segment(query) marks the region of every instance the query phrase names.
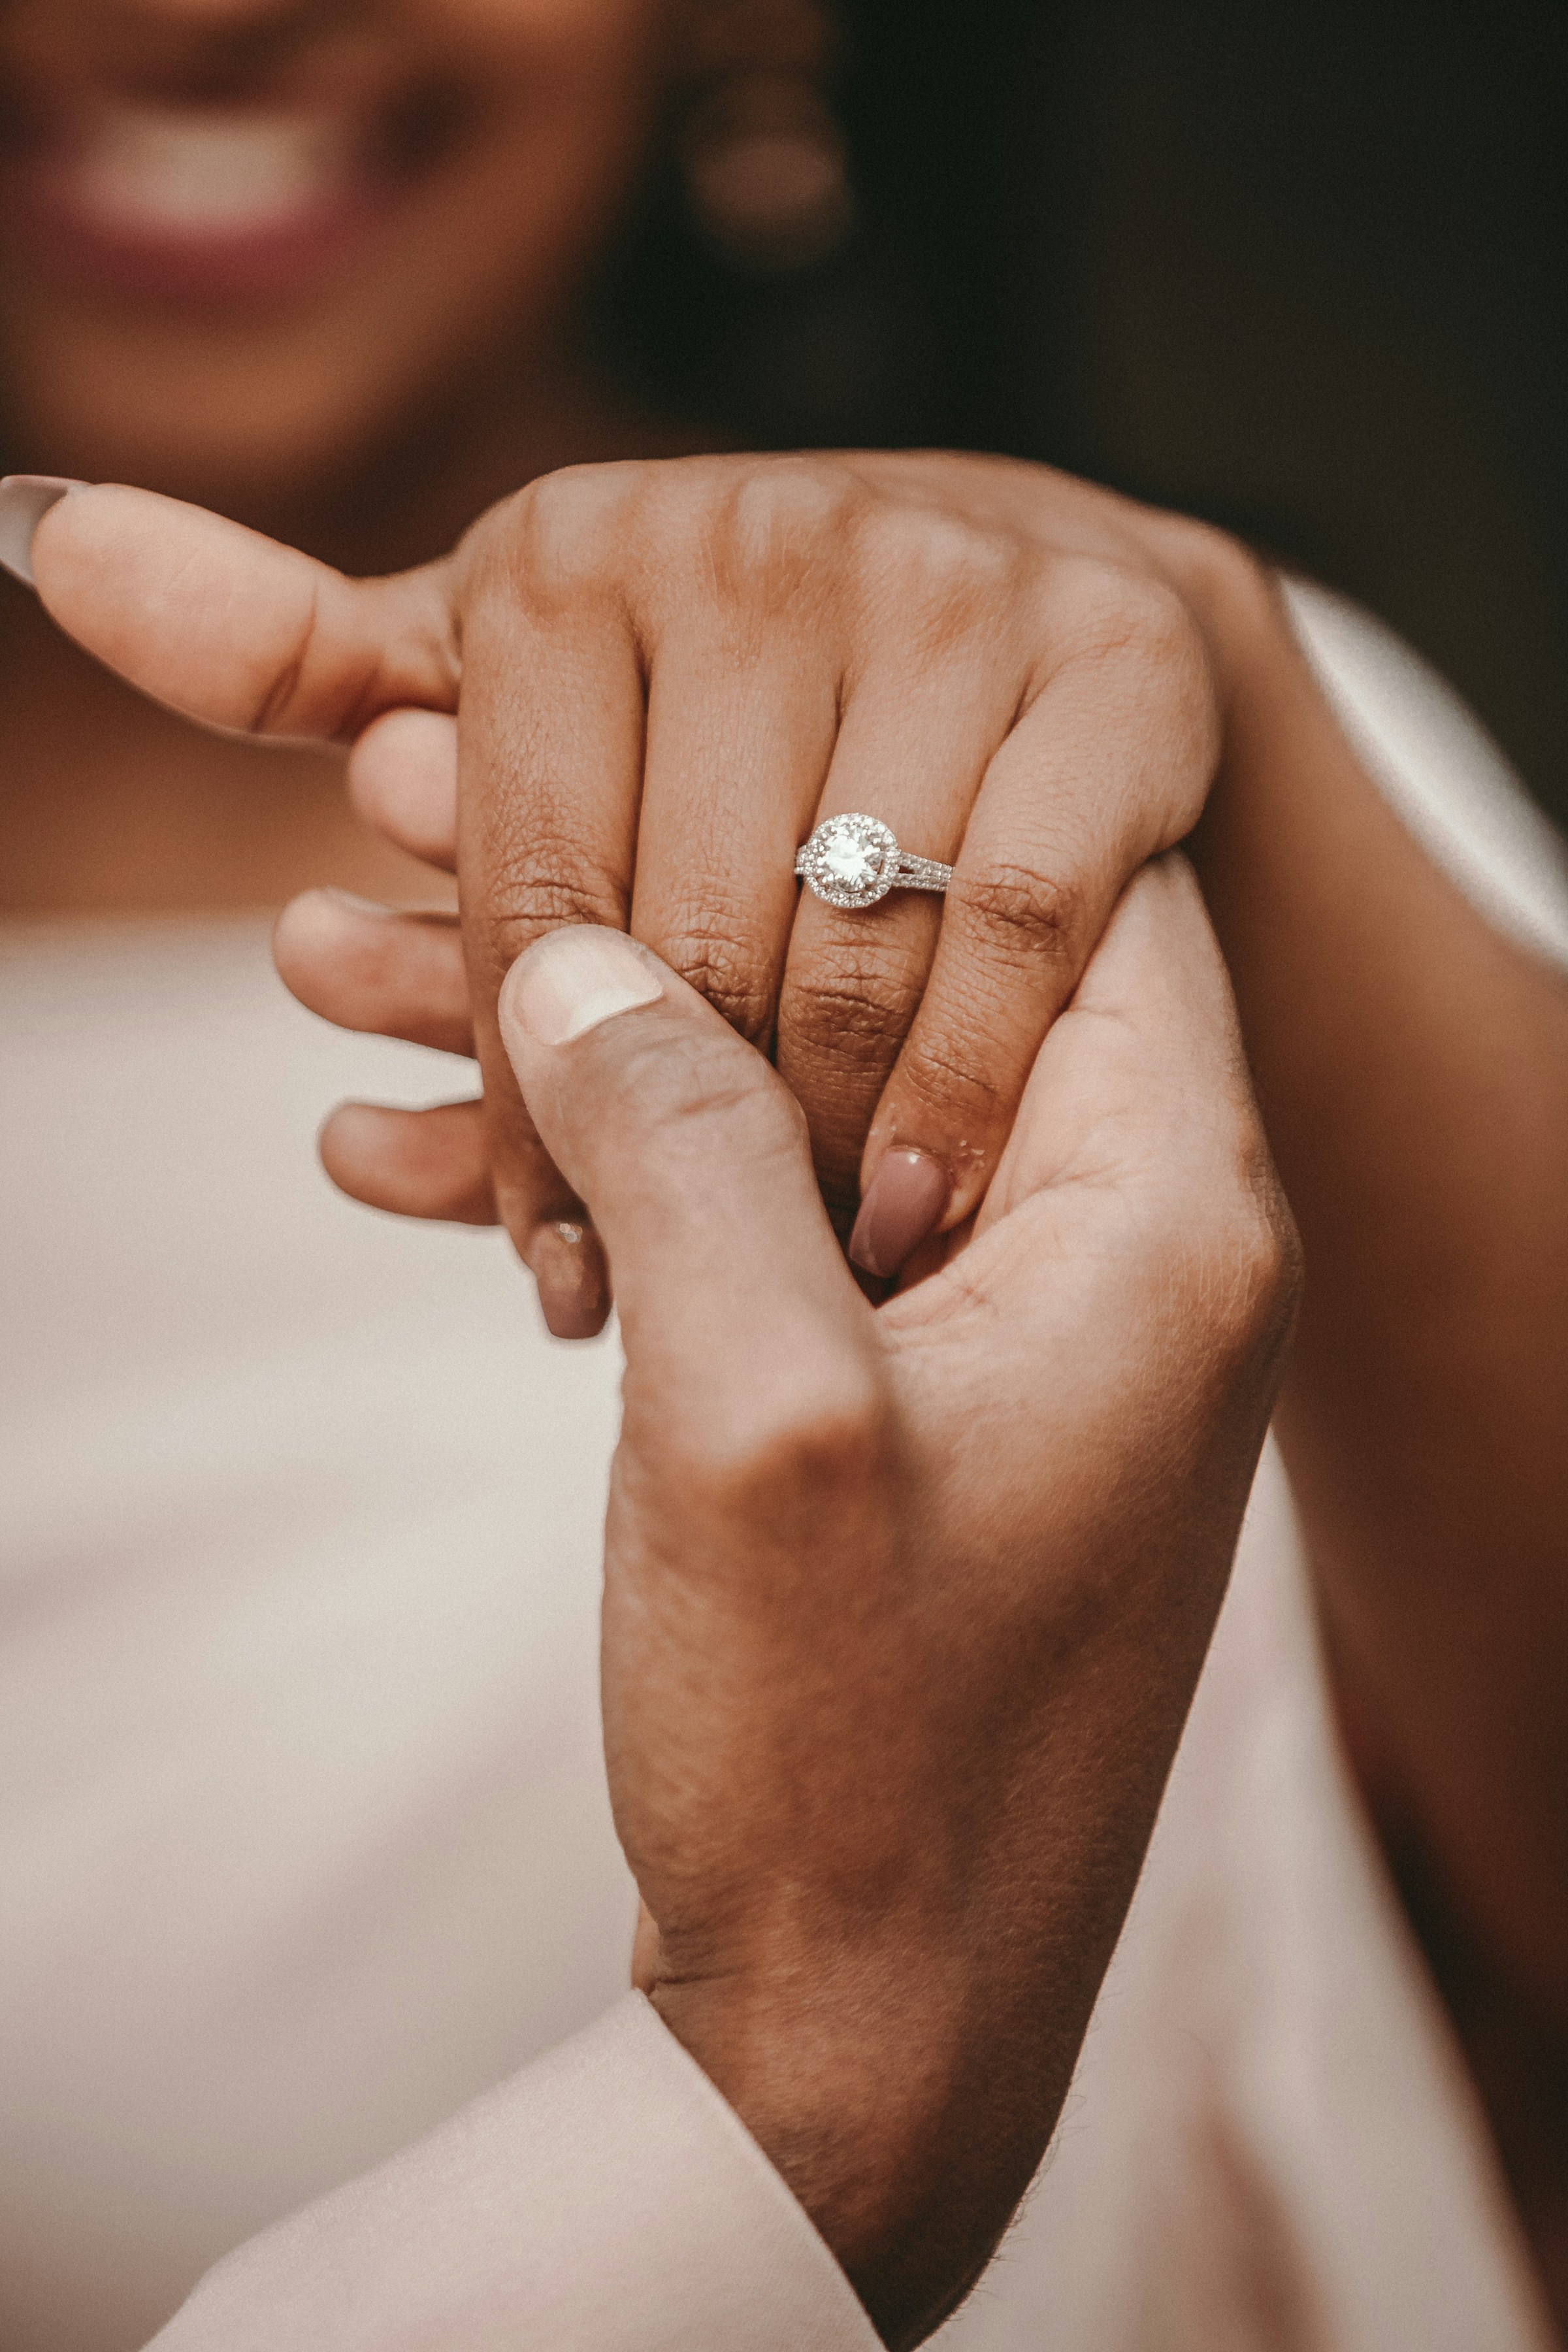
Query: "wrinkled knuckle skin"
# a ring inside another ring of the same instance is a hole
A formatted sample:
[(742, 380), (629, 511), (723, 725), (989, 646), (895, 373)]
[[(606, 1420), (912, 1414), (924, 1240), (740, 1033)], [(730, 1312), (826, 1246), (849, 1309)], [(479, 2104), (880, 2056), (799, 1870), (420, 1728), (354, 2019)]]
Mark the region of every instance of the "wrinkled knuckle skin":
[(1053, 670), (1076, 669), (1104, 673), (1105, 690), (1120, 701), (1130, 692), (1154, 732), (1169, 822), (1161, 830), (1161, 845), (1170, 845), (1196, 821), (1219, 755), (1223, 730), (1218, 696), (1207, 647), (1197, 621), (1178, 592), (1156, 577), (1091, 558), (1073, 565), (1073, 589), (1050, 632)]
[(971, 1039), (953, 1033), (940, 1040), (923, 1040), (907, 1055), (899, 1070), (900, 1097), (943, 1128), (957, 1126), (967, 1131), (957, 1139), (961, 1145), (989, 1136), (1006, 1122), (1016, 1108), (1016, 1094), (987, 1073), (987, 1038), (982, 1034)]
[(519, 954), (547, 930), (582, 924), (625, 929), (625, 908), (619, 893), (605, 877), (574, 873), (566, 857), (556, 861), (532, 854), (527, 858), (505, 862), (493, 872), (488, 894), (490, 905), (488, 928), (492, 960), (497, 972), (509, 969)]
[(702, 1171), (711, 1165), (715, 1150), (721, 1150), (724, 1163), (736, 1169), (765, 1163), (782, 1152), (801, 1150), (805, 1129), (804, 1114), (760, 1056), (733, 1045), (721, 1053), (702, 1024), (682, 1024), (673, 1029), (661, 1024), (648, 1031), (628, 1026), (619, 1041), (618, 1087), (624, 1099), (637, 1104), (638, 1121), (659, 1131), (661, 1159), (688, 1160)]
[(324, 574), (312, 573), (307, 606), (301, 615), (292, 648), (246, 722), (247, 731), (260, 735), (289, 733), (301, 711), (304, 731), (324, 733), (336, 743), (350, 745), (384, 705), (384, 647), (368, 645), (345, 675), (340, 654), (329, 651), (324, 664), (330, 685), (322, 688), (323, 640), (331, 645), (335, 632), (324, 626), (323, 605), (332, 604), (334, 591)]
[(956, 872), (947, 892), (947, 919), (971, 936), (991, 954), (1013, 968), (1031, 969), (1045, 961), (1058, 965), (1071, 961), (1083, 931), (1084, 911), (1079, 894), (1069, 885), (1027, 866), (997, 864), (973, 875)]
[(769, 974), (741, 941), (726, 930), (691, 927), (676, 938), (658, 941), (657, 950), (662, 960), (719, 1012), (734, 1030), (751, 1043), (763, 1048), (772, 1041), (774, 999)]
[(781, 1013), (781, 1032), (787, 1027), (790, 1051), (820, 1059), (868, 1058), (868, 1050), (897, 1047), (910, 1025), (921, 990), (923, 975), (898, 961), (867, 961), (848, 956), (831, 960), (793, 982)]

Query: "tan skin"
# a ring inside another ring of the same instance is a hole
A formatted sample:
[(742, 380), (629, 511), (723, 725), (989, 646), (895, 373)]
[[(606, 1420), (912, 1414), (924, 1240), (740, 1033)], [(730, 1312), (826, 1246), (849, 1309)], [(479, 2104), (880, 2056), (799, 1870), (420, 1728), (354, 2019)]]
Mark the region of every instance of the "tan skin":
[[(1560, 982), (1491, 935), (1388, 817), (1306, 678), (1267, 587), (1238, 550), (1027, 469), (936, 476), (913, 499), (993, 531), (999, 505), (1030, 546), (1085, 530), (1179, 603), (1184, 659), (1200, 651), (1218, 725), (1181, 806), (1115, 851), (1128, 866), (1184, 829), (1216, 776), (1196, 846), (1202, 877), (1234, 975), (1274, 1149), (1306, 1242), (1312, 1279), (1281, 1425), (1313, 1545), (1340, 1703), (1361, 1777), (1449, 1992), (1556, 2309), (1568, 2320), (1568, 1916), (1563, 1528), (1568, 1526), (1568, 1264), (1562, 1202), (1568, 1148), (1568, 1015)], [(244, 0), (173, 0), (121, 12), (111, 58), (97, 12), (31, 0), (0, 27), (0, 80), (7, 89), (152, 80), (160, 90), (273, 96), (321, 73), (419, 89), (435, 58), (456, 59), (475, 99), (467, 133), (359, 255), (352, 318), (313, 280), (290, 306), (135, 304), (7, 251), (0, 274), (7, 350), (5, 458), (99, 478), (118, 475), (205, 499), (363, 572), (388, 570), (444, 547), (488, 499), (551, 467), (670, 446), (574, 370), (566, 289), (622, 201), (670, 54), (662, 9), (627, 0), (458, 0), (388, 12), (345, 58), (333, 14)], [(393, 901), (439, 895), (426, 867), (357, 826), (337, 789), (342, 752), (256, 748), (188, 731), (63, 644), (22, 592), (0, 583), (1, 867), (14, 911), (191, 909), (270, 904), (326, 877)], [(339, 1181), (405, 1208), (451, 1213), (452, 1139), (423, 1155), (368, 1116), (340, 1133)], [(337, 1017), (391, 1027), (383, 933), (366, 989), (365, 933), (317, 908), (294, 983)], [(908, 992), (884, 1009), (846, 1109), (841, 1069), (802, 1087), (813, 1121), (838, 1120), (833, 1157), (852, 1168), (914, 1004)], [(481, 1026), (507, 955), (529, 935), (481, 871), (474, 922)], [(77, 633), (172, 700), (231, 721), (139, 660), (45, 575), (45, 588)], [(1168, 708), (1169, 642), (1125, 686), (1122, 709)], [(954, 1104), (937, 1092), (922, 1148), (952, 1153)], [(384, 483), (414, 457), (418, 502), (387, 500)], [(998, 1139), (1022, 1081), (1015, 1066), (999, 1089)], [(1061, 989), (1093, 945), (1088, 909)], [(405, 815), (386, 829), (428, 852)]]
[[(1004, 1132), (1030, 1051), (1003, 1022), (996, 951), (1037, 922), (1051, 987), (1013, 991), (1012, 1013), (1045, 1027), (1076, 936), (1093, 945), (1093, 896), (1209, 796), (1194, 844), (1310, 1271), (1301, 1336), (1286, 1386), (1280, 1428), (1313, 1547), (1337, 1691), (1363, 1786), (1395, 1860), (1418, 1858), (1422, 1928), (1444, 1977), (1553, 2305), (1565, 2309), (1562, 2072), (1568, 1962), (1562, 1538), (1568, 1510), (1568, 1390), (1559, 1364), (1568, 1299), (1562, 1172), (1568, 1160), (1568, 994), (1560, 977), (1496, 937), (1394, 821), (1332, 720), (1292, 640), (1272, 585), (1244, 551), (1213, 534), (1034, 469), (954, 458), (717, 462), (575, 479), (571, 497), (641, 499), (670, 567), (703, 509), (732, 518), (734, 491), (799, 519), (803, 464), (829, 506), (825, 572), (852, 588), (857, 532), (892, 569), (872, 583), (859, 677), (919, 642), (924, 666), (966, 643), (973, 709), (1016, 709), (1012, 630), (1021, 604), (1048, 625), (1062, 576), (1100, 625), (1090, 642), (1059, 636), (1050, 683), (1120, 673), (1116, 696), (1048, 732), (1070, 782), (1109, 743), (1123, 782), (1137, 775), (1141, 723), (1157, 727), (1159, 799), (1102, 788), (1058, 840), (1076, 850), (1029, 874), (1008, 835), (1005, 925), (986, 864), (985, 785), (948, 815), (963, 882), (945, 977), (901, 929), (735, 927), (723, 971), (736, 999), (777, 1004), (779, 1059), (812, 1047), (815, 982), (791, 1013), (788, 977), (849, 955), (863, 1013), (805, 1101), (821, 1173), (844, 1147), (846, 1086), (858, 1086), (863, 1136), (903, 1087), (899, 1139), (953, 1158), (983, 1079)], [(198, 716), (234, 725), (277, 701), (279, 654), (288, 651), (289, 726), (358, 730), (373, 648), (375, 695), (394, 712), (376, 726), (362, 797), (411, 848), (449, 865), (464, 794), (481, 801), (467, 971), (453, 931), (306, 899), (279, 933), (280, 957), (297, 992), (332, 1018), (463, 1046), (489, 975), (553, 919), (531, 844), (554, 839), (542, 877), (587, 914), (595, 826), (615, 813), (616, 783), (572, 834), (525, 826), (514, 856), (487, 862), (510, 794), (524, 807), (558, 767), (531, 767), (537, 707), (502, 660), (482, 683), (471, 784), (452, 772), (451, 617), (490, 597), (531, 626), (537, 508), (512, 501), (482, 527), (457, 563), (362, 591), (184, 510), (107, 492), (66, 501), (40, 527), (37, 552), (44, 596), (100, 653)], [(443, 1215), (489, 1181), (479, 1120), (357, 1109), (328, 1134), (329, 1162), (351, 1190), (404, 1210)], [(646, 803), (631, 923), (712, 986), (712, 936), (698, 957), (642, 871), (666, 857)], [(723, 867), (753, 814), (698, 773), (699, 808), (674, 816)], [(928, 1051), (932, 1024), (980, 1002), (993, 1012), (968, 1062)], [(170, 579), (205, 583), (178, 628), (150, 633), (139, 615)], [(770, 588), (743, 571), (726, 641), (750, 660), (743, 613)], [(205, 622), (215, 580), (246, 601), (237, 636)], [(602, 713), (619, 657), (611, 628), (591, 707)], [(834, 621), (818, 648), (834, 676), (848, 653)], [(606, 581), (635, 558), (637, 533), (619, 530)], [(954, 1184), (951, 1228), (961, 1239), (972, 1195)], [(713, 709), (728, 708), (722, 664), (712, 673)], [(317, 622), (301, 667), (300, 614)], [(677, 530), (668, 499), (693, 502)]]
[[(644, 417), (582, 366), (573, 335), (573, 289), (618, 218), (680, 51), (668, 0), (405, 0), (364, 12), (279, 0), (132, 0), (110, 15), (83, 0), (21, 0), (0, 17), (0, 467), (134, 481), (207, 502), (364, 572), (394, 569), (448, 546), (473, 515), (521, 479), (567, 462), (692, 446), (667, 423)], [(190, 910), (272, 906), (323, 877), (381, 898), (429, 898), (432, 883), (355, 821), (342, 797), (340, 761), (294, 749), (268, 753), (194, 735), (83, 658), (10, 582), (0, 582), (0, 905), (13, 912)], [(165, 257), (142, 221), (79, 234), (81, 203), (68, 169), (105, 110), (149, 100), (171, 113), (228, 107), (239, 123), (281, 108), (319, 109), (349, 143), (375, 152), (367, 221), (327, 252), (249, 288), (221, 234), (199, 238), (174, 292), (156, 275)], [(65, 175), (64, 219), (35, 226), (29, 199), (45, 165)]]

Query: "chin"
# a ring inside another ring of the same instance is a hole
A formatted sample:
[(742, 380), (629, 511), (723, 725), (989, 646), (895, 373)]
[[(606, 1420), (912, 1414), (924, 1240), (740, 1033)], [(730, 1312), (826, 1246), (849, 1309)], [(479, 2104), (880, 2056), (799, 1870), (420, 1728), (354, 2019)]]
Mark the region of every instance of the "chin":
[(14, 465), (89, 479), (125, 481), (245, 515), (271, 513), (332, 492), (370, 466), (433, 392), (426, 371), (394, 367), (368, 337), (345, 349), (320, 331), (205, 334), (170, 326), (107, 328), (100, 320), (58, 312), (11, 333), (12, 364), (5, 396), (7, 457)]

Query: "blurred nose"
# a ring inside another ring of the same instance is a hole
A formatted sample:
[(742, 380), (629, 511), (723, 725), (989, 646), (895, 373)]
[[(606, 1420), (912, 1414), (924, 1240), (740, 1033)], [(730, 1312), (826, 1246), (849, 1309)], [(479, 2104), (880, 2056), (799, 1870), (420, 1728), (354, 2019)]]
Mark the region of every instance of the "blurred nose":
[(75, 13), (84, 20), (84, 29), (92, 25), (112, 37), (215, 37), (220, 41), (287, 34), (344, 13), (332, 0), (118, 0), (111, 8), (89, 7), (74, 10), (55, 1), (60, 16)]
[(310, 0), (123, 0), (119, 13), (125, 21), (204, 30), (247, 29), (258, 25), (285, 26), (331, 12)]
[(57, 38), (84, 40), (98, 53), (155, 65), (164, 56), (171, 66), (204, 56), (220, 70), (226, 62), (238, 67), (289, 49), (298, 39), (350, 13), (342, 0), (47, 0), (46, 16)]

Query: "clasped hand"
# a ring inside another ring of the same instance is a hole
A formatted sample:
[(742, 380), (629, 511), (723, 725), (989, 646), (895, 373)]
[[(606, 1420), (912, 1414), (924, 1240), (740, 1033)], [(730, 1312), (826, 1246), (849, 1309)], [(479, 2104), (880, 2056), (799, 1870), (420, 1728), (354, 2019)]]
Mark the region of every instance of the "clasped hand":
[[(577, 468), (540, 480), (480, 520), (449, 560), (391, 581), (356, 583), (196, 510), (112, 489), (66, 501), (39, 531), (39, 583), (65, 625), (137, 683), (209, 722), (353, 744), (349, 783), (365, 814), (417, 856), (459, 872), (467, 942), (438, 919), (371, 911), (318, 893), (292, 908), (279, 933), (279, 963), (295, 992), (327, 1018), (479, 1055), (485, 1098), (416, 1114), (354, 1110), (322, 1139), (329, 1171), (359, 1199), (416, 1214), (504, 1222), (536, 1275), (550, 1327), (570, 1336), (597, 1329), (609, 1307), (605, 1269), (581, 1207), (541, 1149), (495, 1035), (495, 990), (520, 948), (562, 921), (628, 927), (770, 1055), (805, 1108), (828, 1213), (847, 1236), (866, 1196), (856, 1255), (891, 1276), (921, 1236), (963, 1229), (993, 1176), (1036, 1053), (1132, 872), (1190, 832), (1214, 774), (1221, 735), (1210, 608), (1255, 593), (1252, 568), (1229, 541), (1037, 468), (961, 457), (719, 457)], [(901, 892), (859, 918), (823, 907), (794, 880), (795, 853), (821, 816), (854, 809), (881, 817), (907, 849), (956, 865), (945, 903)], [(889, 1148), (924, 1156), (915, 1203), (878, 1199), (900, 1188)]]
[[(955, 459), (613, 467), (541, 484), (481, 524), (451, 562), (397, 582), (354, 584), (194, 511), (111, 490), (67, 500), (39, 530), (39, 589), (65, 625), (136, 679), (207, 720), (355, 739), (356, 789), (394, 833), (458, 866), (468, 932), (466, 967), (448, 926), (310, 901), (282, 932), (294, 985), (335, 1016), (479, 1052), (486, 1111), (379, 1117), (338, 1135), (338, 1170), (357, 1191), (432, 1213), (498, 1204), (520, 1245), (590, 1215), (615, 1274), (628, 1369), (606, 1537), (604, 1676), (606, 1753), (617, 1826), (656, 1930), (649, 1995), (795, 2189), (891, 2343), (918, 2340), (977, 2274), (1042, 2154), (1131, 1892), (1219, 1598), (1268, 1410), (1293, 1294), (1292, 1244), (1249, 1094), (1224, 972), (1187, 867), (1157, 853), (1191, 825), (1217, 756), (1218, 702), (1199, 624), (1112, 503), (1045, 476), (1054, 523), (1007, 520), (1012, 470)], [(847, 806), (883, 815), (907, 847), (957, 862), (950, 901), (889, 900), (868, 919), (796, 901), (793, 853), (820, 814)], [(890, 1143), (927, 1153), (945, 1174), (943, 1262), (874, 1309), (849, 1274), (839, 1241)], [(548, 1264), (563, 1322), (583, 1328), (604, 1305)]]

